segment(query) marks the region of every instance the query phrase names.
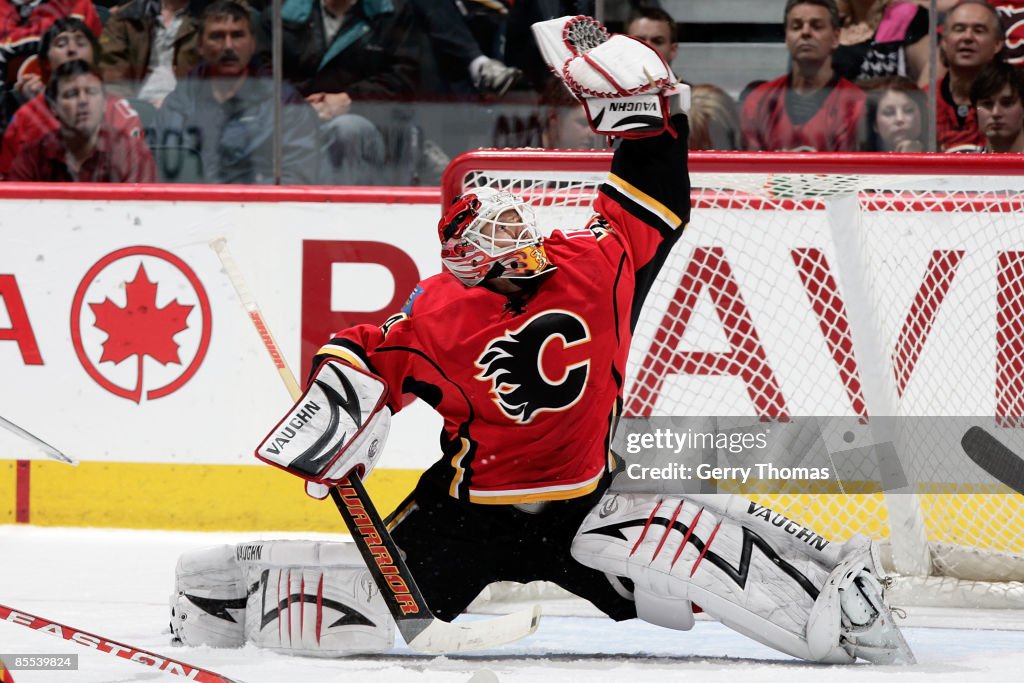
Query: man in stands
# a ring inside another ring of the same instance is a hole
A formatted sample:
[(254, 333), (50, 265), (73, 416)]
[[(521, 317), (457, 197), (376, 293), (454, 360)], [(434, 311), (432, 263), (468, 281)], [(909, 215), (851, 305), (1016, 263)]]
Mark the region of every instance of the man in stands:
[(792, 61), (791, 73), (756, 87), (744, 101), (741, 114), (744, 143), (749, 150), (778, 151), (855, 151), (858, 147), (865, 109), (865, 94), (854, 84), (838, 76), (832, 67), (832, 54), (838, 44), (840, 24), (839, 14), (834, 0), (787, 0), (784, 14), (786, 46)]
[[(214, 183), (268, 184), (274, 182), (273, 157), (274, 106), (272, 80), (257, 72), (250, 62), (257, 47), (248, 8), (230, 0), (218, 0), (204, 9), (198, 46), (202, 62), (186, 79), (181, 79), (164, 101), (157, 115), (157, 138), (162, 145), (176, 144), (193, 149), (201, 158), (204, 181)], [(316, 184), (319, 180), (319, 149), (316, 113), (286, 81), (283, 85), (283, 135), (282, 182), (286, 184)]]
[(986, 138), (987, 143), (984, 151), (999, 153), (1024, 153), (1024, 74), (1018, 69), (1008, 64), (996, 62), (987, 66), (980, 72), (972, 85), (970, 95), (972, 105), (976, 110), (979, 126)]
[(987, 140), (978, 126), (976, 112), (971, 103), (970, 93), (972, 84), (980, 71), (987, 65), (1000, 58), (1004, 45), (1003, 27), (995, 9), (983, 0), (961, 0), (946, 14), (940, 47), (943, 60), (949, 69), (938, 85), (936, 123), (938, 150), (946, 152), (976, 152), (984, 149)]
[[(69, 60), (80, 59), (95, 64), (100, 51), (96, 37), (82, 20), (70, 17), (55, 21), (43, 36), (39, 46), (38, 62), (40, 70), (39, 93), (18, 109), (4, 133), (0, 153), (0, 180), (4, 179), (9, 172), (14, 159), (22, 147), (57, 129), (59, 124), (46, 100), (43, 90), (53, 71)], [(105, 98), (104, 125), (124, 135), (142, 137), (142, 127), (138, 115), (127, 101), (108, 93)]]
[(59, 128), (24, 146), (14, 160), (9, 177), (13, 181), (65, 182), (69, 181), (134, 183), (155, 182), (156, 172), (153, 157), (140, 137), (128, 135), (104, 125), (106, 102), (102, 79), (96, 66), (84, 60), (76, 59), (64, 63), (56, 69), (46, 89), (46, 98), (59, 124)]

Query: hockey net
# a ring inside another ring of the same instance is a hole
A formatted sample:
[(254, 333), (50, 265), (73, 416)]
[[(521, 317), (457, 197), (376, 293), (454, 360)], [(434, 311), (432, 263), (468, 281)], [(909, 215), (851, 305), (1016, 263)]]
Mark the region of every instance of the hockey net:
[[(683, 417), (745, 416), (768, 422), (802, 416), (845, 419), (871, 433), (843, 428), (838, 442), (826, 444), (846, 481), (792, 482), (743, 494), (837, 541), (862, 532), (881, 540), (887, 567), (898, 575), (893, 604), (986, 608), (1024, 608), (1024, 498), (982, 471), (966, 456), (961, 444), (966, 425), (979, 425), (1015, 454), (1024, 454), (1024, 169), (1014, 160), (975, 156), (703, 153), (691, 155), (692, 219), (651, 291), (636, 328), (628, 367), (624, 416)], [(518, 192), (534, 205), (542, 229), (577, 228), (590, 218), (592, 201), (610, 165), (610, 153), (480, 150), (458, 158), (444, 175), (443, 203), (469, 188), (487, 186)], [(891, 443), (907, 485), (891, 488), (878, 475), (877, 449), (857, 477), (863, 451), (842, 444), (855, 439)], [(875, 429), (882, 416), (891, 417), (881, 435)]]

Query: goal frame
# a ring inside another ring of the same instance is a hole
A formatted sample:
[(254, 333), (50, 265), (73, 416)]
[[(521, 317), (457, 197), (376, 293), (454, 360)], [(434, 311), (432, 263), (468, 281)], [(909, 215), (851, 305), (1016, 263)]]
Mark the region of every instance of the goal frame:
[[(690, 174), (763, 174), (853, 176), (898, 176), (969, 177), (983, 176), (1024, 178), (1024, 165), (1018, 155), (977, 155), (837, 153), (690, 152), (689, 157)], [(610, 168), (613, 153), (609, 150), (594, 151), (521, 149), (482, 149), (465, 153), (454, 159), (444, 173), (441, 186), (442, 210), (463, 191), (464, 177), (475, 172), (513, 173), (518, 171), (552, 173), (566, 175), (603, 173)], [(958, 192), (949, 190), (945, 199), (920, 201), (912, 198), (905, 201), (898, 196), (892, 205), (916, 212), (943, 211), (950, 207), (963, 208), (970, 212), (975, 210), (971, 191)], [(895, 550), (892, 562), (915, 583), (929, 575), (929, 556), (913, 551), (902, 556)], [(989, 197), (983, 207), (989, 211), (1020, 213), (1024, 218), (1024, 192), (1015, 192), (995, 201)], [(905, 504), (913, 494), (886, 497), (886, 505), (907, 508), (891, 519), (903, 520), (899, 533), (924, 533), (914, 529), (914, 508)], [(1019, 623), (1024, 629), (1024, 610), (1021, 614), (1003, 622)], [(1024, 609), (1024, 599), (1019, 599), (1012, 606)], [(695, 206), (700, 200), (700, 190), (694, 190)], [(866, 361), (877, 354), (858, 354)], [(961, 615), (967, 607), (960, 605), (957, 610)], [(819, 201), (794, 199), (794, 203)], [(871, 414), (886, 415), (876, 408)], [(902, 548), (912, 544), (893, 544)]]
[[(882, 175), (899, 175), (903, 174), (959, 176), (995, 175), (1024, 176), (1024, 164), (1019, 155), (946, 154), (908, 153), (903, 154), (854, 152), (842, 153), (724, 152), (709, 152), (695, 151), (688, 154), (689, 173), (751, 173)], [(446, 208), (462, 190), (462, 181), (469, 172), (481, 170), (510, 171), (526, 168), (550, 170), (556, 172), (589, 172), (610, 167), (613, 151), (518, 149), (479, 149), (466, 152), (453, 159), (443, 174), (441, 184), (441, 205)]]

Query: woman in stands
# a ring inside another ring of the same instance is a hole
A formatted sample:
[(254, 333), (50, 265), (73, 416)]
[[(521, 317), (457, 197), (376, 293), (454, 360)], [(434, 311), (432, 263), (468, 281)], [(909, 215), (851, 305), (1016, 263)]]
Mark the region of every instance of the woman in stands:
[(894, 76), (861, 82), (868, 95), (867, 102), (867, 138), (863, 146), (864, 151), (905, 152), (926, 152), (924, 141), (924, 117), (925, 107), (924, 94), (909, 78)]

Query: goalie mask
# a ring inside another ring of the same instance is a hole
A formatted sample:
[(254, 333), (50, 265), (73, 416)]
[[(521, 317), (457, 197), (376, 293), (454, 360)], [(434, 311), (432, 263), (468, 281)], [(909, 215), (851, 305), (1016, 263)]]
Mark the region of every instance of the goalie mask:
[(547, 271), (554, 269), (547, 257), (532, 209), (512, 193), (491, 188), (480, 188), (457, 198), (439, 223), (439, 236), (442, 244), (441, 257), (445, 267), (466, 286), (474, 286), (489, 278), (501, 277), (511, 280), (522, 280), (534, 278)]

